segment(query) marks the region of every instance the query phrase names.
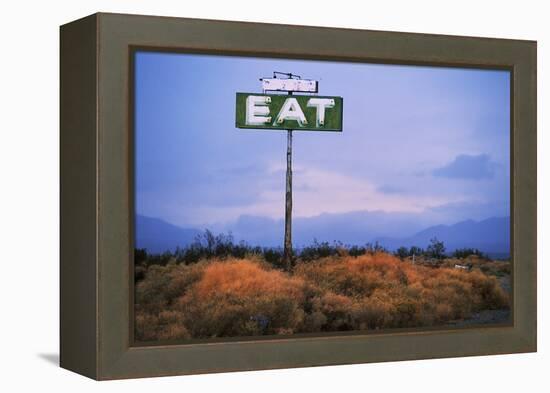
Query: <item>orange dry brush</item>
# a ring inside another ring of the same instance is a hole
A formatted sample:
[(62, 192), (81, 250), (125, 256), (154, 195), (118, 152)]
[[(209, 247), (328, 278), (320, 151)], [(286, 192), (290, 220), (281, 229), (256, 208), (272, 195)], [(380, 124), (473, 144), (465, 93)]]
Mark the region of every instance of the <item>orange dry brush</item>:
[(476, 311), (508, 308), (508, 298), (495, 277), (486, 275), (479, 270), (467, 271), (450, 268), (434, 268), (415, 265), (386, 253), (377, 253), (353, 257), (344, 255), (324, 258), (311, 262), (298, 262), (292, 272), (283, 272), (272, 268), (258, 257), (250, 257), (245, 259), (205, 260), (193, 265), (174, 264), (150, 266), (136, 288), (136, 338), (140, 341), (304, 333), (329, 331), (368, 330), (387, 328), (432, 326), (466, 318)]
[(289, 276), (280, 271), (270, 270), (265, 266), (245, 260), (231, 260), (220, 263), (214, 263), (206, 266), (202, 279), (195, 286), (194, 291), (197, 296), (202, 297), (208, 296), (223, 297), (231, 296), (246, 297), (254, 297), (263, 296), (267, 294), (278, 295), (289, 297), (302, 297), (303, 283), (301, 279)]
[(202, 279), (196, 283), (190, 291), (179, 298), (175, 307), (186, 316), (189, 328), (193, 337), (211, 337), (293, 333), (301, 325), (304, 315), (301, 306), (304, 300), (303, 280), (290, 276), (279, 271), (271, 270), (259, 263), (245, 260), (216, 262), (205, 267)]

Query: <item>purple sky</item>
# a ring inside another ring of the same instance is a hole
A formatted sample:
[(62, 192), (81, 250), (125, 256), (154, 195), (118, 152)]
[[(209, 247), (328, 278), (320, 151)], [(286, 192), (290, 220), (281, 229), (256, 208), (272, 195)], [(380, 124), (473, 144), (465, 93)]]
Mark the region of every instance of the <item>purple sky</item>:
[(320, 94), (344, 96), (344, 127), (342, 133), (294, 132), (294, 217), (314, 217), (324, 213), (341, 214), (364, 211), (402, 215), (422, 226), (499, 216), (508, 216), (510, 207), (509, 190), (509, 75), (507, 71), (291, 60), (141, 52), (136, 55), (136, 209), (138, 214), (154, 217), (185, 227), (227, 229), (243, 215), (281, 219), (284, 215), (284, 182), (286, 135), (284, 131), (242, 130), (235, 128), (235, 92), (261, 92), (259, 78), (269, 76), (275, 71), (293, 72), (306, 78), (319, 80)]

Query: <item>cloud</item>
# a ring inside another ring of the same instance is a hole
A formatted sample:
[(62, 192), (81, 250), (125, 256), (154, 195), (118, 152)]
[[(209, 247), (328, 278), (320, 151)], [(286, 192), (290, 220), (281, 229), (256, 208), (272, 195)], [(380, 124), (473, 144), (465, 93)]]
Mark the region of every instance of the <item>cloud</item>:
[[(152, 215), (152, 211), (160, 208), (164, 213), (156, 215), (178, 224), (189, 226), (220, 225), (236, 220), (241, 216), (259, 216), (277, 220), (284, 218), (285, 194), (285, 177), (284, 167), (277, 163), (273, 163), (268, 166), (266, 174), (251, 182), (246, 179), (240, 181), (238, 175), (231, 183), (239, 181), (238, 185), (223, 181), (218, 188), (194, 188), (192, 197), (182, 194), (178, 197), (172, 195), (170, 199), (156, 200), (156, 205), (144, 210), (142, 205), (138, 206), (140, 213)], [(330, 214), (340, 214), (352, 211), (378, 211), (392, 213), (420, 213), (432, 207), (458, 201), (456, 196), (447, 197), (428, 194), (421, 195), (401, 193), (382, 193), (373, 182), (345, 173), (308, 166), (296, 165), (293, 180), (293, 214), (294, 218), (318, 216), (323, 213)]]
[(457, 156), (453, 161), (446, 165), (432, 171), (433, 176), (455, 179), (479, 180), (486, 179), (491, 179), (494, 177), (496, 164), (491, 161), (489, 155), (485, 154), (475, 155), (469, 155), (463, 154)]
[(378, 191), (385, 194), (401, 194), (406, 192), (404, 188), (395, 186), (393, 185), (386, 184), (378, 187), (377, 190)]
[(479, 220), (491, 217), (501, 217), (510, 215), (510, 205), (507, 199), (500, 200), (492, 200), (488, 201), (478, 200), (472, 200), (455, 202), (444, 204), (430, 208), (425, 214), (434, 214), (436, 218), (435, 219), (443, 222), (445, 219), (449, 222), (458, 221), (466, 219), (477, 219)]
[[(309, 217), (318, 215), (322, 213), (342, 213), (351, 211), (374, 210), (389, 212), (420, 212), (429, 207), (451, 202), (457, 199), (430, 195), (403, 195), (396, 192), (392, 194), (381, 192), (376, 185), (365, 179), (341, 172), (323, 169), (318, 167), (296, 165), (294, 181), (294, 196), (293, 213), (295, 217)], [(283, 212), (280, 202), (284, 196), (280, 190), (266, 190), (263, 194), (263, 202), (272, 201), (272, 207), (268, 210), (274, 213), (271, 217), (280, 217)], [(257, 210), (247, 213), (256, 214), (261, 211)]]

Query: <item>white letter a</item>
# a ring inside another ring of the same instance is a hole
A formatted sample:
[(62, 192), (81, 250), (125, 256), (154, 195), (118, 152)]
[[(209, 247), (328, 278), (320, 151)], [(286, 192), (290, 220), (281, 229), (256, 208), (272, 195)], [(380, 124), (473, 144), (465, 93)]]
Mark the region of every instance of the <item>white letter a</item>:
[(279, 112), (273, 125), (279, 125), (283, 124), (287, 120), (293, 120), (297, 121), (298, 125), (301, 126), (307, 125), (307, 121), (305, 116), (296, 98), (287, 98), (284, 103)]

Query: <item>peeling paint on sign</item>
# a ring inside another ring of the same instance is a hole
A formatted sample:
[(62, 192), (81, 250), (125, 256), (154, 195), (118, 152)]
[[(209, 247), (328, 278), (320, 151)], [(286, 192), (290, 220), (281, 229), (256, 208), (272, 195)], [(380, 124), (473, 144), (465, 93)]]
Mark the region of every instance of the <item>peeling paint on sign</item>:
[(297, 92), (318, 93), (318, 82), (314, 80), (298, 79), (290, 79), (268, 78), (261, 78), (262, 86), (263, 91), (276, 91)]

